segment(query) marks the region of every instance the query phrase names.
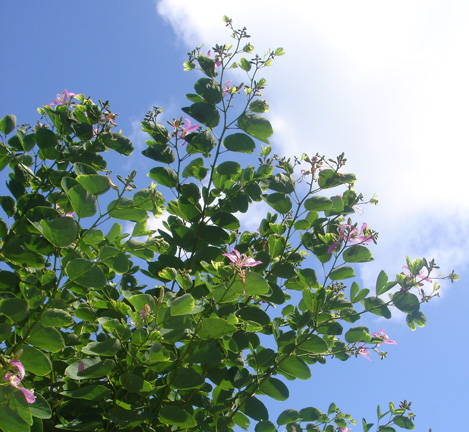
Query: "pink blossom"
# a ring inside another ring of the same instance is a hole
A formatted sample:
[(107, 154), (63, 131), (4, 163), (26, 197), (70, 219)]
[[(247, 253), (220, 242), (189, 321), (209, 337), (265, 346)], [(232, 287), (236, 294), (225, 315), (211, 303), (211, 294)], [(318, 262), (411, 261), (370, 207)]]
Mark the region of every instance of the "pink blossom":
[(233, 253), (224, 253), (223, 256), (225, 256), (236, 266), (240, 268), (245, 267), (253, 267), (263, 263), (260, 261), (256, 261), (251, 257), (249, 257), (243, 254), (240, 254), (236, 249), (232, 248)]
[(340, 432), (349, 432), (352, 430), (349, 428), (343, 427), (339, 427), (338, 430)]
[(180, 129), (181, 131), (179, 135), (180, 138), (184, 140), (183, 141), (180, 145), (184, 145), (186, 141), (185, 142), (184, 138), (187, 134), (192, 132), (196, 130), (199, 126), (200, 125), (196, 124), (192, 126), (190, 120), (186, 118), (185, 120), (184, 118), (184, 125), (180, 125)]
[[(223, 64), (219, 61), (219, 57), (217, 54), (215, 57), (215, 66), (217, 67), (219, 67)], [(211, 58), (211, 51), (210, 49), (207, 53), (207, 57), (210, 58)]]
[(369, 357), (370, 352), (369, 351), (363, 344), (361, 344), (361, 348), (358, 349), (357, 353), (367, 359), (371, 362), (372, 361)]
[(74, 212), (64, 213), (64, 211), (57, 205), (59, 204), (55, 204), (55, 209), (59, 212), (62, 217), (66, 216), (71, 217), (74, 215)]
[(28, 403), (34, 403), (36, 399), (34, 395), (34, 390), (29, 390), (23, 387), (18, 387), (25, 375), (25, 370), (23, 365), (19, 361), (15, 360), (11, 360), (11, 364), (15, 366), (19, 373), (15, 374), (9, 373), (5, 375), (4, 380), (7, 381), (14, 387), (21, 391), (24, 395)]
[(56, 94), (56, 98), (53, 102), (48, 105), (50, 106), (59, 105), (59, 106), (63, 105), (67, 105), (70, 99), (76, 96), (76, 94), (68, 91), (66, 88), (61, 94)]
[(357, 227), (352, 229), (352, 226), (347, 224), (341, 225), (337, 228), (338, 235), (338, 239), (330, 246), (327, 252), (329, 255), (333, 252), (341, 240), (343, 240), (354, 245), (356, 244), (367, 243), (373, 241), (373, 236), (365, 234), (367, 230), (367, 224), (363, 223), (360, 232)]
[[(419, 274), (415, 275), (416, 277), (427, 282), (432, 283), (432, 280), (428, 277), (429, 276), (424, 274), (425, 270), (422, 268), (419, 272)], [(402, 267), (410, 271), (408, 266), (406, 265), (405, 265)]]
[(78, 373), (79, 373), (83, 372), (85, 368), (84, 365), (83, 361), (81, 360), (79, 360), (78, 363), (78, 370), (77, 368)]
[(231, 89), (231, 85), (232, 81), (231, 80), (227, 80), (224, 85), (223, 90), (223, 97), (224, 97), (229, 93)]
[[(371, 335), (374, 337), (383, 339), (383, 343), (387, 344), (391, 344), (396, 345), (397, 343), (396, 341), (390, 340), (388, 335), (385, 333), (383, 329), (380, 329), (380, 333), (376, 333), (376, 332)], [(381, 344), (382, 343), (378, 343), (377, 346), (380, 346)]]

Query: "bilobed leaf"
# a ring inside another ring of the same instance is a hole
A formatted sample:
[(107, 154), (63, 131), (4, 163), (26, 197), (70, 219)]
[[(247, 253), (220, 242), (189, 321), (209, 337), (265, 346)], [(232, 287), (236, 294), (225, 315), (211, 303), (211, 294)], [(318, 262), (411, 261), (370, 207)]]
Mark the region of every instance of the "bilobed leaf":
[(386, 305), (384, 301), (378, 297), (371, 296), (367, 298), (362, 302), (365, 309), (379, 316), (382, 316), (388, 319), (391, 318), (392, 315), (389, 309)]
[(405, 416), (399, 415), (398, 415), (393, 418), (394, 423), (398, 426), (404, 429), (411, 430), (415, 428), (414, 424), (411, 419)]
[(300, 418), (300, 414), (297, 410), (291, 409), (287, 409), (282, 412), (279, 416), (277, 420), (277, 423), (279, 426), (284, 425), (295, 422)]
[(292, 193), (295, 189), (295, 181), (291, 176), (284, 173), (280, 173), (273, 176), (269, 179), (269, 183), (268, 188), (277, 192), (282, 192), (280, 193), (288, 194)]
[(167, 145), (153, 145), (142, 151), (142, 154), (151, 159), (161, 163), (170, 164), (175, 161), (175, 155), (172, 149)]
[(220, 114), (216, 107), (208, 103), (202, 102), (197, 102), (188, 107), (183, 107), (182, 110), (196, 120), (211, 129), (215, 128), (219, 124), (220, 118)]
[(154, 180), (160, 185), (172, 188), (177, 186), (178, 182), (178, 177), (175, 171), (167, 167), (156, 167), (152, 168), (148, 174), (149, 177)]
[(408, 313), (417, 312), (420, 308), (420, 302), (417, 296), (412, 293), (399, 291), (394, 294), (392, 299), (394, 304), (397, 308), (403, 312)]
[(177, 406), (173, 405), (166, 405), (159, 410), (158, 415), (160, 422), (167, 425), (172, 425), (177, 426), (180, 428), (194, 428), (197, 424), (196, 420), (187, 412)]
[(96, 196), (100, 195), (106, 192), (110, 189), (110, 181), (108, 177), (96, 174), (92, 174), (90, 175), (79, 175), (76, 177), (76, 181), (83, 186), (86, 191)]
[(331, 271), (329, 275), (329, 278), (334, 281), (341, 280), (353, 277), (355, 276), (354, 269), (351, 267), (346, 266), (342, 266)]
[(50, 308), (45, 310), (41, 317), (41, 323), (46, 327), (57, 327), (55, 328), (68, 327), (74, 323), (73, 317), (66, 311), (61, 309)]
[(44, 127), (36, 128), (35, 134), (36, 138), (37, 146), (42, 150), (49, 148), (55, 148), (59, 143), (56, 134), (51, 130)]
[(201, 323), (199, 328), (198, 335), (201, 339), (209, 340), (210, 339), (217, 339), (223, 336), (234, 333), (236, 331), (236, 327), (230, 324), (225, 320), (220, 318), (214, 317), (210, 317), (204, 319)]
[(28, 343), (38, 348), (48, 351), (53, 352), (57, 352), (61, 350), (64, 345), (64, 341), (59, 331), (54, 328), (41, 326), (43, 325), (39, 323), (35, 323), (37, 324), (32, 328), (27, 341)]
[(372, 256), (371, 252), (367, 247), (360, 245), (355, 245), (345, 249), (342, 256), (345, 262), (350, 263), (355, 263), (368, 262), (372, 260)]
[(7, 431), (22, 432), (30, 432), (30, 426), (33, 423), (29, 405), (25, 398), (22, 395), (21, 391), (9, 385), (0, 386), (0, 424), (3, 430)]
[(223, 143), (224, 147), (231, 151), (245, 153), (252, 153), (255, 149), (256, 145), (253, 139), (249, 136), (243, 133), (235, 133), (230, 135), (229, 135), (224, 139)]
[(132, 393), (137, 393), (144, 394), (152, 391), (153, 387), (152, 385), (141, 377), (137, 375), (130, 373), (124, 373), (120, 378), (120, 380), (125, 390), (126, 390)]
[(53, 219), (45, 220), (41, 220), (39, 223), (41, 228), (40, 231), (47, 240), (55, 246), (60, 248), (68, 246), (74, 242), (77, 238), (78, 232), (78, 223), (71, 217), (64, 216)]
[(16, 126), (16, 117), (13, 115), (5, 115), (0, 121), (0, 132), (1, 132), (5, 135), (7, 135), (13, 131)]
[(206, 78), (201, 78), (194, 84), (194, 88), (198, 95), (202, 96), (207, 102), (213, 105), (219, 103), (222, 99), (222, 91), (218, 82), (212, 79)]
[(28, 314), (29, 310), (29, 306), (27, 302), (23, 299), (17, 298), (10, 298), (8, 299), (4, 299), (0, 301), (0, 313), (8, 317), (14, 323), (22, 321)]
[[(204, 74), (208, 76), (209, 77), (214, 77), (218, 75), (218, 74), (215, 70), (215, 61), (210, 58), (210, 57), (199, 55), (197, 58), (200, 67)], [(191, 64), (186, 62), (184, 65), (189, 68), (194, 69), (193, 68)]]
[(101, 142), (107, 147), (112, 149), (125, 156), (129, 156), (133, 151), (133, 146), (129, 139), (123, 135), (119, 133), (104, 133), (100, 135)]
[(307, 407), (300, 410), (300, 416), (303, 421), (317, 421), (323, 414), (321, 411), (316, 408), (312, 407)]
[(41, 351), (28, 345), (21, 345), (22, 354), (20, 360), (24, 367), (27, 372), (30, 372), (38, 376), (45, 376), (49, 374), (52, 369), (52, 365), (50, 359)]
[(192, 342), (189, 351), (184, 358), (188, 363), (198, 363), (217, 364), (222, 360), (222, 355), (220, 351), (217, 346), (209, 342), (202, 341)]
[[(82, 218), (94, 216), (96, 212), (96, 197), (87, 191), (79, 183), (69, 189), (67, 192), (71, 204), (74, 210), (78, 217)], [(63, 180), (67, 179), (65, 177)]]
[(70, 280), (80, 285), (82, 285), (88, 288), (103, 288), (106, 284), (106, 278), (102, 269), (95, 263), (91, 261), (79, 258), (71, 261), (66, 265), (65, 271)]
[(371, 338), (368, 328), (363, 326), (357, 326), (348, 330), (345, 335), (345, 339), (348, 343), (365, 342), (370, 342)]
[(259, 390), (266, 395), (276, 400), (281, 401), (287, 400), (289, 396), (289, 391), (287, 387), (283, 382), (276, 378), (270, 377), (262, 382), (260, 386), (259, 385)]
[(309, 379), (311, 376), (311, 372), (307, 364), (300, 358), (292, 355), (280, 361), (278, 368), (280, 373), (288, 378), (297, 378), (305, 380)]
[(276, 192), (271, 194), (262, 194), (262, 198), (275, 210), (282, 214), (286, 214), (290, 211), (292, 207), (292, 203), (290, 197), (282, 193)]
[(170, 312), (171, 316), (179, 316), (191, 313), (194, 308), (195, 301), (191, 294), (187, 293), (171, 301), (170, 306)]
[(240, 293), (244, 293), (249, 296), (250, 295), (260, 295), (267, 294), (270, 289), (269, 285), (265, 279), (260, 275), (254, 272), (247, 271), (245, 275), (245, 281), (244, 285), (240, 280), (235, 281), (232, 286), (233, 291)]
[(102, 385), (86, 385), (88, 386), (81, 387), (74, 390), (67, 390), (60, 392), (61, 395), (75, 399), (93, 400), (96, 401), (100, 400), (104, 400), (111, 396), (111, 391), (106, 387)]
[(268, 144), (269, 143), (268, 138), (273, 135), (273, 130), (271, 124), (267, 119), (256, 114), (247, 113), (243, 113), (238, 119), (238, 127), (245, 132), (257, 139)]
[(189, 367), (187, 368), (180, 368), (172, 374), (175, 374), (169, 378), (172, 388), (183, 390), (188, 389), (199, 388), (204, 385), (205, 381), (204, 378), (193, 369)]
[(114, 361), (110, 359), (100, 360), (99, 357), (95, 357), (91, 358), (86, 358), (76, 361), (67, 367), (65, 371), (65, 375), (75, 380), (79, 380), (91, 378), (99, 378), (104, 377), (111, 373), (115, 366), (116, 365)]
[(313, 334), (303, 334), (298, 337), (297, 343), (300, 349), (308, 352), (315, 353), (323, 353), (328, 351), (328, 347), (324, 339), (317, 335)]
[(274, 424), (270, 421), (262, 421), (258, 423), (257, 424), (255, 428), (255, 432), (277, 432), (277, 430)]
[(253, 419), (259, 421), (264, 420), (268, 420), (269, 416), (268, 411), (264, 404), (260, 400), (253, 396), (251, 396), (241, 408), (242, 412)]
[(110, 202), (107, 208), (109, 215), (113, 218), (123, 220), (127, 220), (135, 222), (143, 222), (147, 220), (148, 216), (147, 209), (137, 207), (132, 199), (126, 198), (121, 198), (118, 200), (114, 200)]

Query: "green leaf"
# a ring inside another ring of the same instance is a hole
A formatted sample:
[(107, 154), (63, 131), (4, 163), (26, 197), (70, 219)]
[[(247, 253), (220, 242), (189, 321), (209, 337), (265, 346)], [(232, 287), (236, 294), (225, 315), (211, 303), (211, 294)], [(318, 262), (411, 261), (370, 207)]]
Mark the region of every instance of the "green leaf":
[(169, 378), (171, 388), (182, 390), (190, 389), (199, 388), (203, 386), (205, 382), (204, 378), (193, 369), (189, 367), (190, 368), (180, 368), (173, 373)]
[(119, 274), (123, 274), (127, 272), (131, 267), (132, 263), (126, 255), (118, 249), (113, 247), (105, 246), (100, 248), (99, 254), (101, 261), (114, 271)]
[(253, 419), (259, 421), (264, 420), (268, 420), (269, 416), (268, 411), (264, 404), (260, 400), (253, 396), (251, 396), (241, 408), (242, 412)]
[(203, 124), (211, 129), (215, 128), (220, 122), (220, 114), (217, 108), (209, 103), (201, 102), (197, 102), (188, 107), (183, 107), (182, 111), (189, 115), (197, 121)]
[(379, 316), (382, 316), (388, 319), (391, 318), (392, 315), (389, 309), (386, 305), (384, 301), (378, 297), (373, 297), (373, 296), (365, 299), (363, 303), (365, 309), (370, 311), (370, 312)]
[(188, 163), (188, 164), (184, 169), (182, 173), (182, 176), (186, 178), (191, 176), (199, 180), (202, 180), (206, 175), (208, 171), (204, 166), (204, 162), (203, 158), (197, 158), (192, 160)]
[[(67, 193), (74, 211), (78, 217), (82, 218), (94, 216), (96, 212), (96, 197), (87, 191), (79, 183), (68, 190)], [(66, 177), (62, 180), (64, 180), (68, 177)]]
[(410, 418), (400, 415), (402, 416), (395, 416), (393, 419), (394, 423), (398, 426), (404, 429), (411, 430), (413, 430), (415, 428), (414, 424)]
[(107, 208), (109, 215), (113, 218), (123, 220), (127, 220), (135, 222), (143, 222), (147, 220), (148, 216), (147, 210), (137, 207), (132, 199), (126, 198), (121, 198), (118, 200), (114, 200), (110, 202)]
[(282, 412), (279, 416), (277, 420), (277, 423), (279, 426), (284, 425), (295, 422), (299, 419), (300, 419), (300, 414), (297, 410), (291, 409), (287, 409)]
[(256, 149), (256, 145), (253, 139), (249, 136), (243, 133), (235, 133), (230, 135), (229, 135), (224, 139), (223, 144), (225, 148), (231, 151), (245, 153), (251, 153)]
[(388, 281), (388, 277), (384, 270), (381, 270), (378, 276), (376, 284), (376, 296), (378, 296), (384, 293), (385, 292), (384, 289)]
[(76, 181), (83, 186), (86, 191), (96, 196), (100, 195), (106, 192), (110, 189), (110, 181), (108, 177), (96, 174), (92, 174), (90, 175), (79, 175), (76, 177)]
[(33, 423), (31, 415), (30, 408), (28, 403), (20, 391), (12, 386), (7, 385), (0, 387), (0, 425), (4, 431), (13, 432), (30, 432), (30, 426)]
[(416, 330), (416, 326), (423, 327), (425, 326), (426, 322), (426, 316), (420, 311), (414, 311), (406, 316), (406, 321), (408, 325), (411, 330)]
[[(110, 359), (101, 360), (96, 357), (94, 358), (85, 358), (75, 362), (68, 366), (65, 371), (65, 375), (72, 379), (77, 380), (96, 378), (101, 378), (106, 376), (111, 373), (116, 365), (114, 361)], [(80, 372), (79, 370), (80, 368), (84, 369)]]
[(171, 316), (179, 316), (188, 314), (193, 311), (195, 305), (195, 301), (191, 294), (187, 293), (173, 300), (172, 300), (169, 306), (170, 308), (170, 312)]
[(100, 135), (100, 139), (105, 146), (125, 156), (129, 156), (133, 152), (134, 148), (131, 142), (128, 138), (123, 135), (119, 133), (104, 133)]
[(126, 390), (132, 393), (137, 393), (144, 394), (153, 391), (153, 386), (148, 382), (141, 377), (134, 374), (128, 373), (124, 373), (120, 378), (120, 380), (125, 390)]
[(27, 248), (27, 242), (28, 238), (24, 237), (12, 237), (5, 243), (2, 251), (3, 257), (19, 265), (22, 265), (33, 268), (42, 268), (44, 264), (44, 257), (34, 252)]
[(396, 431), (393, 427), (389, 426), (379, 426), (378, 431), (379, 432), (396, 432)]
[(242, 69), (248, 72), (251, 68), (251, 63), (245, 58), (241, 58), (238, 63), (241, 69)]
[(20, 348), (23, 351), (20, 359), (26, 371), (38, 376), (45, 376), (49, 374), (52, 369), (52, 365), (50, 359), (43, 352), (28, 345), (21, 345)]
[(304, 208), (309, 211), (326, 211), (331, 209), (333, 204), (331, 200), (329, 198), (321, 196), (313, 196), (313, 197), (306, 199), (304, 203)]
[(159, 421), (164, 424), (177, 426), (180, 428), (192, 428), (197, 426), (197, 421), (188, 413), (177, 406), (173, 405), (166, 405), (161, 408), (158, 413)]
[(147, 157), (158, 162), (169, 164), (173, 163), (175, 160), (175, 154), (169, 146), (165, 145), (153, 145), (148, 148), (142, 151), (142, 154)]
[(202, 96), (207, 102), (213, 105), (219, 103), (222, 99), (222, 91), (219, 84), (215, 80), (207, 78), (201, 78), (194, 84), (194, 88), (198, 95)]
[(244, 414), (239, 411), (238, 412), (237, 411), (233, 417), (233, 420), (235, 424), (245, 430), (249, 427), (250, 423), (250, 420)]
[(46, 239), (55, 246), (62, 248), (70, 245), (77, 239), (78, 231), (78, 223), (71, 217), (64, 216), (53, 219), (45, 220), (41, 220), (39, 223), (41, 232)]
[[(64, 345), (64, 341), (60, 332), (54, 328), (41, 326), (43, 325), (37, 322), (34, 327), (30, 330), (29, 336), (26, 340), (29, 344), (47, 351), (54, 352), (58, 352), (62, 349)], [(27, 330), (25, 326), (22, 331)]]
[(280, 373), (288, 378), (288, 379), (297, 378), (305, 380), (311, 378), (311, 372), (307, 364), (300, 358), (292, 355), (279, 361), (278, 369)]
[(344, 174), (338, 173), (331, 169), (325, 169), (320, 172), (318, 178), (318, 183), (321, 188), (324, 189), (335, 187), (342, 184), (348, 184), (353, 183), (357, 180), (354, 174)]
[(202, 341), (192, 342), (188, 352), (183, 359), (189, 363), (213, 364), (217, 364), (222, 360), (222, 355), (220, 351), (217, 346), (209, 342)]
[[(41, 394), (36, 394), (36, 401), (30, 405), (30, 411), (32, 416), (36, 418), (43, 419), (48, 419), (52, 417), (52, 412), (51, 408), (48, 403)], [(31, 432), (34, 432), (34, 426), (31, 430)]]
[(82, 285), (88, 288), (103, 288), (106, 284), (106, 278), (102, 269), (94, 262), (79, 258), (71, 261), (66, 265), (65, 271), (70, 280), (80, 285)]
[(55, 327), (59, 328), (64, 327), (68, 327), (74, 323), (73, 317), (65, 310), (59, 309), (50, 308), (45, 310), (41, 317), (41, 322), (43, 326), (48, 327)]
[(246, 272), (245, 277), (245, 281), (244, 285), (240, 280), (235, 281), (232, 286), (233, 290), (238, 293), (244, 293), (249, 296), (267, 294), (270, 290), (269, 284), (267, 282), (262, 276), (254, 272)]
[(269, 143), (268, 138), (273, 135), (273, 130), (271, 125), (269, 121), (263, 117), (256, 114), (247, 113), (243, 113), (238, 119), (238, 127), (245, 132), (254, 137), (265, 143)]
[(324, 339), (317, 335), (313, 334), (303, 334), (298, 337), (297, 344), (300, 349), (308, 352), (320, 354), (320, 353), (324, 353), (328, 351), (328, 347)]
[(60, 392), (61, 395), (75, 399), (80, 399), (96, 401), (100, 401), (108, 399), (111, 395), (111, 391), (106, 387), (102, 385), (88, 385), (74, 390), (67, 390)]
[(289, 391), (287, 387), (283, 382), (276, 378), (270, 377), (262, 382), (260, 386), (259, 385), (259, 390), (266, 395), (276, 400), (281, 401), (287, 400), (289, 396)]
[(369, 329), (367, 327), (361, 326), (357, 326), (348, 330), (345, 335), (345, 340), (349, 343), (365, 342), (369, 342), (371, 341), (371, 337), (369, 333)]
[(300, 416), (303, 422), (304, 421), (316, 421), (322, 417), (320, 416), (324, 416), (322, 412), (316, 408), (312, 407), (307, 407), (305, 408), (300, 410)]
[(282, 193), (277, 192), (268, 195), (266, 194), (262, 194), (263, 200), (267, 202), (272, 208), (282, 214), (286, 214), (290, 211), (292, 207), (292, 203), (289, 197)]
[(394, 294), (392, 299), (394, 304), (397, 308), (403, 312), (408, 313), (417, 312), (420, 308), (420, 302), (417, 296), (412, 293), (399, 291)]
[(270, 421), (262, 421), (258, 423), (255, 428), (255, 432), (277, 432), (277, 430), (274, 424)]
[[(209, 77), (214, 77), (218, 75), (218, 74), (215, 70), (215, 61), (210, 58), (205, 56), (199, 55), (197, 58), (197, 60), (201, 69), (203, 73)], [(187, 67), (193, 68), (190, 63), (185, 62), (187, 63), (183, 64)]]
[(233, 175), (237, 174), (240, 168), (240, 164), (236, 162), (230, 161), (225, 161), (216, 167), (216, 172), (220, 175)]
[(176, 187), (178, 183), (178, 177), (175, 171), (167, 167), (156, 167), (152, 168), (148, 174), (149, 177), (154, 180), (159, 184), (171, 188)]
[(119, 351), (121, 347), (121, 342), (117, 339), (109, 338), (102, 342), (89, 342), (86, 346), (82, 348), (82, 352), (89, 355), (108, 356), (112, 356), (116, 355)]
[(261, 113), (268, 112), (269, 110), (269, 105), (266, 100), (260, 99), (256, 99), (249, 105), (249, 109), (254, 112), (257, 113)]
[(214, 317), (210, 317), (204, 319), (201, 323), (199, 328), (198, 335), (201, 339), (209, 340), (210, 339), (217, 339), (223, 336), (234, 333), (236, 331), (236, 327), (230, 324), (225, 320), (220, 318)]
[(0, 131), (5, 135), (7, 135), (13, 131), (16, 126), (16, 117), (13, 115), (5, 115), (0, 121)]
[[(217, 145), (217, 143), (213, 135), (208, 130), (203, 132), (188, 134), (185, 138), (188, 143), (187, 148), (187, 153), (190, 154), (202, 153), (203, 155), (207, 157), (212, 149)], [(205, 168), (199, 174), (201, 175), (207, 171)]]
[(291, 194), (295, 189), (295, 181), (291, 176), (284, 173), (280, 173), (273, 176), (269, 179), (269, 183), (268, 188), (272, 190), (286, 194)]
[(42, 150), (50, 148), (55, 148), (59, 143), (56, 134), (49, 129), (44, 127), (36, 128), (35, 134), (36, 140), (38, 147)]
[(372, 256), (371, 252), (367, 247), (359, 245), (355, 245), (346, 249), (343, 253), (343, 258), (345, 262), (350, 263), (355, 263), (368, 262), (372, 260)]
[(15, 298), (11, 298), (9, 299), (5, 299), (0, 301), (0, 313), (8, 317), (14, 323), (22, 321), (28, 314), (29, 310), (29, 306), (27, 302), (23, 299)]
[(354, 269), (351, 267), (346, 266), (342, 266), (331, 271), (329, 275), (329, 278), (333, 281), (341, 280), (353, 277), (355, 276)]
[(237, 312), (238, 317), (245, 321), (252, 321), (258, 323), (262, 326), (266, 326), (270, 324), (271, 320), (268, 314), (261, 309), (253, 306), (252, 307), (248, 307), (241, 308), (238, 313)]

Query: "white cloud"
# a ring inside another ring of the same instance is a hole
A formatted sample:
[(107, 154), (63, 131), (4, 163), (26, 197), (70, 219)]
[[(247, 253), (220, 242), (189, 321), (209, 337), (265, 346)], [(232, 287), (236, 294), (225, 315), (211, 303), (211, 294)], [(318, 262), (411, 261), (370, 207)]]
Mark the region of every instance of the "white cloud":
[(284, 46), (287, 56), (278, 59), (268, 73), (267, 98), (271, 105), (270, 117), (276, 133), (271, 142), (286, 155), (321, 152), (331, 158), (344, 151), (349, 161), (349, 170), (356, 172), (359, 180), (356, 189), (369, 197), (376, 192), (381, 202), (377, 208), (368, 208), (361, 219), (380, 232), (380, 244), (375, 253), (377, 259), (362, 274), (365, 280), (375, 277), (383, 262), (390, 274), (400, 269), (407, 254), (417, 257), (435, 258), (444, 271), (467, 270), (469, 200), (465, 199), (467, 182), (466, 167), (469, 154), (467, 119), (469, 115), (469, 58), (463, 53), (467, 52), (469, 3), (458, 1), (448, 3), (441, 0), (377, 2), (372, 0), (298, 3), (301, 7), (287, 7), (282, 2), (239, 0), (232, 4), (211, 0), (198, 0), (197, 5), (181, 0), (160, 0), (157, 11), (170, 22), (181, 39), (189, 48), (204, 42), (210, 44), (227, 40), (227, 32), (220, 20), (224, 14), (232, 17), (236, 26), (247, 26), (254, 46), (262, 53), (268, 47)]

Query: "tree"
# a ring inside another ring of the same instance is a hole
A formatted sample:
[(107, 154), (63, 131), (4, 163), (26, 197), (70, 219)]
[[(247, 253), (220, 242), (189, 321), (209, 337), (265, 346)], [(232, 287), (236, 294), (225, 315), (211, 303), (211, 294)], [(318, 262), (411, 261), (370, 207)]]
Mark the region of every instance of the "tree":
[[(363, 197), (354, 191), (355, 174), (341, 172), (346, 162), (343, 154), (332, 160), (319, 155), (289, 159), (273, 154), (268, 140), (274, 132), (265, 115), (269, 108), (261, 93), (267, 82), (257, 75), (284, 51), (280, 47), (261, 57), (254, 54), (245, 29), (236, 30), (226, 17), (235, 45), (216, 45), (210, 53), (198, 48), (190, 53), (184, 69), (202, 71), (183, 111), (198, 125), (183, 117), (170, 122), (169, 129), (159, 122), (160, 109), (155, 107), (142, 121), (142, 130), (150, 136), (143, 154), (157, 164), (147, 175), (157, 183), (136, 192), (135, 170), (125, 178), (107, 171), (106, 150), (130, 157), (134, 145), (123, 135), (114, 131), (116, 117), (107, 102), (94, 103), (89, 97), (64, 91), (54, 102), (39, 109), (41, 120), (37, 126), (17, 125), (14, 115), (3, 116), (0, 126), (4, 139), (0, 147), (0, 169), (9, 170), (8, 195), (0, 197), (5, 220), (0, 219), (0, 328), (1, 344), (0, 427), (5, 431), (75, 430), (110, 431), (226, 431), (247, 428), (254, 419), (256, 432), (281, 431), (346, 431), (355, 422), (332, 403), (325, 414), (315, 407), (283, 410), (274, 423), (258, 394), (284, 401), (290, 395), (285, 380), (310, 379), (312, 366), (333, 357), (343, 361), (359, 355), (368, 358), (372, 350), (383, 356), (379, 346), (392, 342), (384, 331), (371, 333), (367, 327), (353, 324), (369, 312), (389, 319), (396, 308), (406, 314), (410, 329), (425, 325), (426, 319), (419, 306), (438, 294), (438, 283), (429, 286), (436, 263), (425, 259), (407, 260), (407, 269), (392, 280), (382, 271), (378, 276), (374, 294), (353, 281), (356, 265), (373, 259), (367, 244), (376, 241), (378, 234), (364, 224), (360, 227), (351, 219)], [(414, 429), (409, 402), (377, 415), (386, 421), (377, 430)], [(255, 232), (245, 230), (239, 215), (262, 203), (270, 208)], [(234, 84), (225, 77), (231, 67), (246, 71), (245, 82)], [(153, 231), (146, 226), (151, 216), (161, 217), (166, 209), (161, 228)], [(258, 141), (264, 143), (257, 159), (246, 161), (256, 150)], [(373, 425), (363, 420), (363, 430), (370, 431)], [(446, 279), (456, 280), (454, 271)]]

